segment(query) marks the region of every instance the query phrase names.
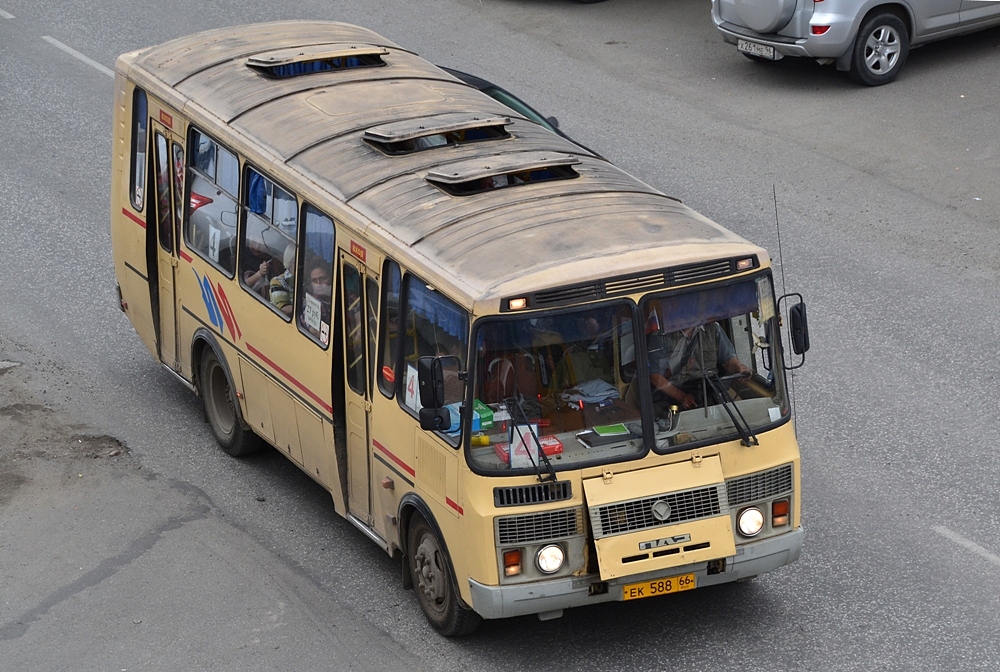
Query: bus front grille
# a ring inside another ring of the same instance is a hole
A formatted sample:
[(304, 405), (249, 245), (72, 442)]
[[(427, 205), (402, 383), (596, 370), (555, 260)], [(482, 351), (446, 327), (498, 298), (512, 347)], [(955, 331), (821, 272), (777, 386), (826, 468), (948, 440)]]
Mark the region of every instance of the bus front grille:
[[(617, 502), (590, 508), (590, 517), (595, 539), (603, 537), (700, 519), (720, 515), (724, 509), (728, 508), (720, 495), (721, 486), (714, 485), (690, 490), (656, 495), (640, 499)], [(669, 505), (669, 515), (661, 520), (654, 516), (654, 505), (662, 501)]]
[(580, 507), (530, 514), (500, 517), (496, 518), (496, 532), (498, 544), (502, 546), (530, 543), (574, 536), (584, 533), (583, 512)]
[(738, 506), (745, 503), (765, 499), (769, 499), (781, 494), (793, 491), (793, 473), (791, 463), (773, 469), (727, 480), (726, 484), (729, 506)]
[(557, 481), (550, 483), (542, 483), (522, 486), (502, 487), (494, 487), (494, 506), (501, 507), (521, 506), (560, 501), (564, 501), (572, 498), (572, 492), (571, 481)]

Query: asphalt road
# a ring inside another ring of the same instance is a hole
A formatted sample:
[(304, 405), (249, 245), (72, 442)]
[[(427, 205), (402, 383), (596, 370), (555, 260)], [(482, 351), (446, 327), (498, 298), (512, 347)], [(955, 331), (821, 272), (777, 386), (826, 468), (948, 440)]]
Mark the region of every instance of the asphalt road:
[[(0, 376), (0, 669), (83, 670), (155, 669), (702, 670), (994, 670), (1000, 668), (1000, 463), (997, 231), (1000, 227), (999, 30), (994, 30), (914, 50), (899, 81), (877, 89), (860, 88), (834, 69), (791, 59), (765, 66), (747, 61), (714, 35), (707, 0), (614, 0), (590, 6), (567, 0), (296, 1), (0, 0), (0, 362), (17, 362)], [(450, 641), (434, 635), (399, 580), (400, 567), (333, 513), (328, 495), (273, 452), (237, 463), (215, 448), (195, 398), (159, 369), (116, 307), (108, 227), (112, 81), (107, 72), (121, 52), (215, 26), (285, 18), (327, 18), (361, 23), (436, 62), (488, 77), (559, 119), (564, 130), (628, 170), (778, 255), (775, 216), (781, 224), (780, 276), (808, 300), (813, 348), (793, 380), (803, 471), (805, 550), (801, 562), (755, 581), (652, 600), (569, 611), (557, 622), (524, 618), (488, 623), (472, 638)], [(74, 438), (92, 451), (97, 458), (72, 451)]]

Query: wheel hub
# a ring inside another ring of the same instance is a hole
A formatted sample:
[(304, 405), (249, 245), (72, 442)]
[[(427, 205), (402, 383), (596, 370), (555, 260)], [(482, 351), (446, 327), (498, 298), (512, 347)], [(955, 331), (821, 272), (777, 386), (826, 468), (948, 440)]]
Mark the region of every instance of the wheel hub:
[(425, 539), (420, 544), (414, 556), (414, 562), (416, 566), (417, 581), (420, 590), (428, 599), (436, 603), (441, 603), (444, 597), (443, 590), (443, 573), (437, 561), (437, 550)]

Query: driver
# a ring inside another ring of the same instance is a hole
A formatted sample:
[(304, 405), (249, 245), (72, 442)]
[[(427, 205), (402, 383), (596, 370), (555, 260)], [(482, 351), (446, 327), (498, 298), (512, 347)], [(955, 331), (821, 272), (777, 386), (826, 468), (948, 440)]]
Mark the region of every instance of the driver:
[(737, 357), (734, 346), (718, 323), (714, 321), (698, 326), (664, 334), (656, 334), (659, 338), (659, 344), (650, 343), (650, 364), (652, 368), (650, 380), (654, 393), (654, 403), (658, 406), (675, 404), (684, 410), (695, 408), (703, 402), (704, 378), (708, 375), (718, 375), (720, 371), (730, 374), (749, 376), (752, 372)]

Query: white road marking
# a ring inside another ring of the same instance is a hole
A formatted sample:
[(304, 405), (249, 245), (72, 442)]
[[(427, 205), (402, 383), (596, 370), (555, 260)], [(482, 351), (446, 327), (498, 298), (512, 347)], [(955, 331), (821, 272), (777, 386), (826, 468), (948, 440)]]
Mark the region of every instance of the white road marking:
[(79, 60), (91, 66), (110, 77), (114, 78), (114, 72), (110, 69), (79, 52), (49, 36), (43, 36), (42, 39)]
[(943, 526), (932, 526), (932, 530), (968, 550), (984, 558), (995, 565), (1000, 566), (1000, 557), (992, 553), (986, 549), (954, 532)]
[(0, 10), (0, 17), (4, 18), (5, 19), (14, 19), (15, 17), (7, 12)]

